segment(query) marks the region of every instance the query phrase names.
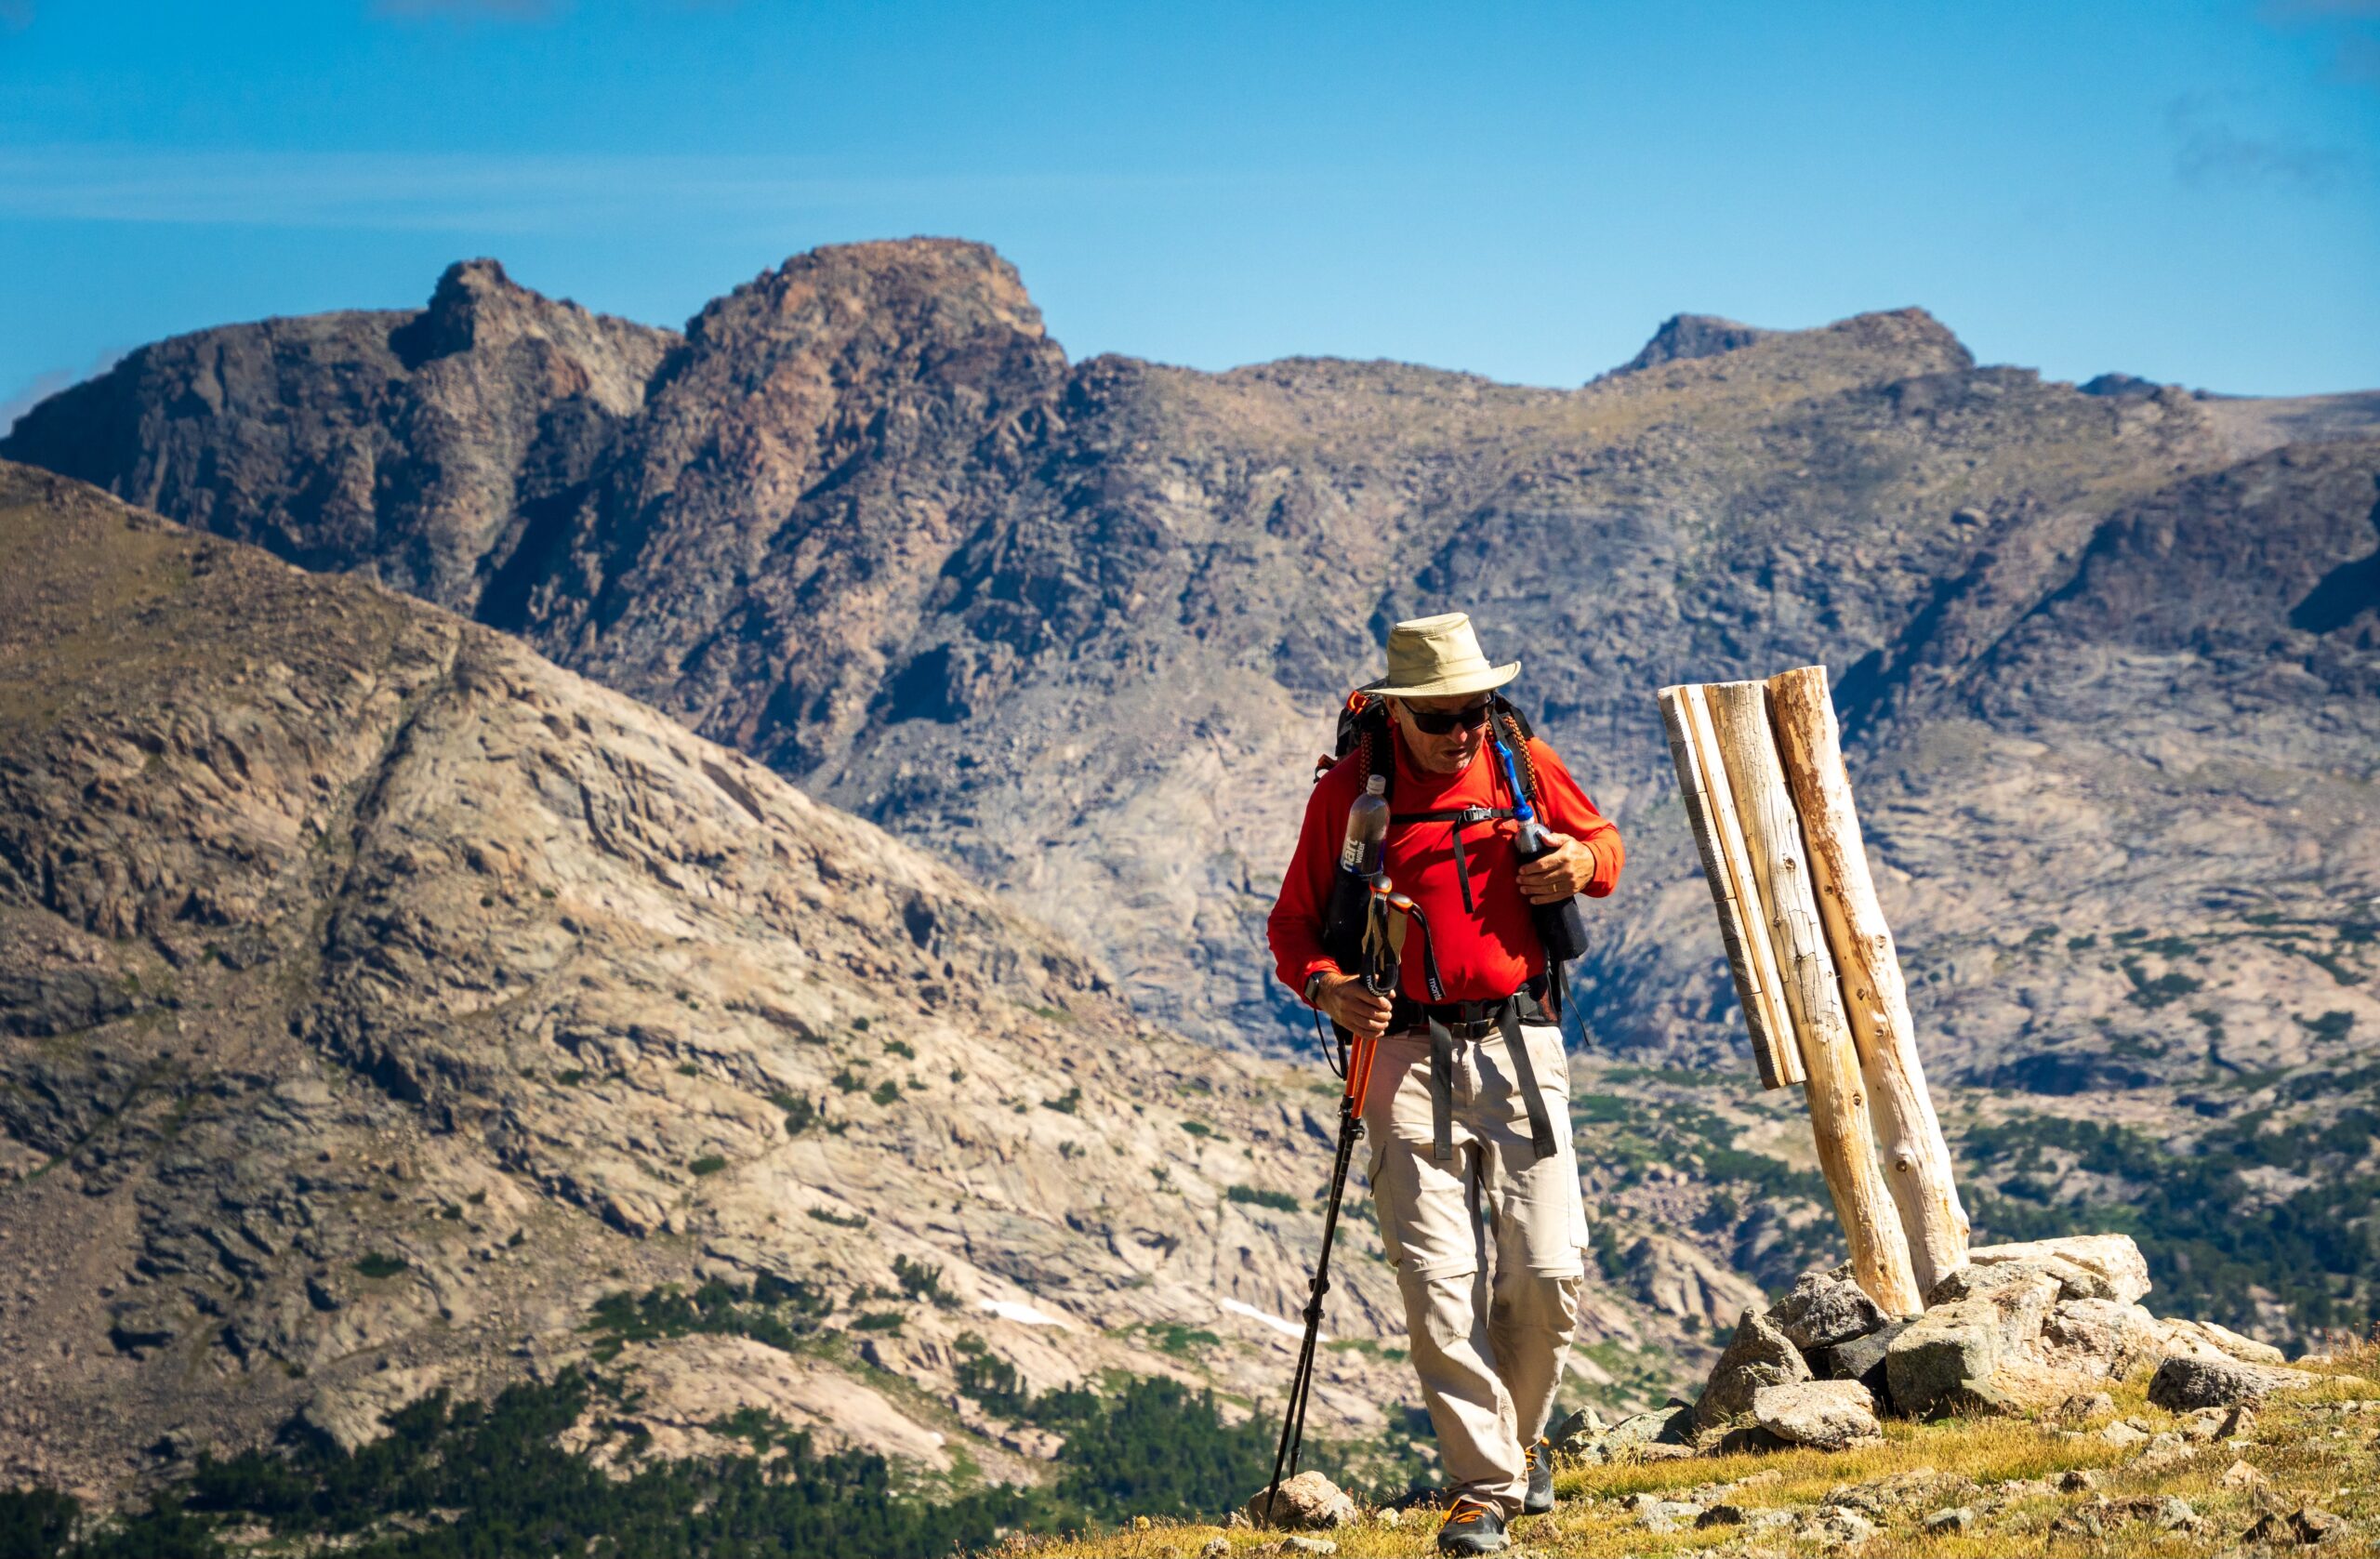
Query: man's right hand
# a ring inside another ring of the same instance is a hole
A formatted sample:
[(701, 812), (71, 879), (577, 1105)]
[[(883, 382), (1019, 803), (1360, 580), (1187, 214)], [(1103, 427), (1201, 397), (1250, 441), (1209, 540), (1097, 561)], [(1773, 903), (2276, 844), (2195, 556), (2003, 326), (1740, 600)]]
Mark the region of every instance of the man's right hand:
[(1342, 972), (1323, 974), (1315, 1005), (1334, 1023), (1355, 1034), (1378, 1037), (1385, 1033), (1392, 1014), (1392, 998), (1370, 991), (1359, 976)]

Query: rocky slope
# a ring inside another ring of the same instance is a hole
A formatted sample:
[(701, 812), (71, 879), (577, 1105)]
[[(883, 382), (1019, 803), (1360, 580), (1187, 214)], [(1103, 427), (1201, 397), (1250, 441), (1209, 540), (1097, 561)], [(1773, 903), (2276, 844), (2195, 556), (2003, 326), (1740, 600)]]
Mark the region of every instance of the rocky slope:
[[(513, 640), (355, 580), (308, 575), (245, 546), (190, 532), (47, 474), (0, 465), (0, 1488), (40, 1480), (102, 1502), (127, 1482), (265, 1440), (290, 1419), (349, 1444), (383, 1433), (383, 1413), (440, 1386), (467, 1395), (614, 1353), (649, 1455), (699, 1450), (743, 1407), (932, 1469), (1031, 1479), (1053, 1437), (993, 1418), (952, 1387), (969, 1333), (1038, 1390), (1111, 1369), (1209, 1380), (1246, 1398), (1276, 1392), (1288, 1370), (1282, 1318), (1302, 1304), (1332, 1101), (1302, 1075), (1182, 1041), (1132, 1016), (1083, 958), (912, 848), (812, 801), (764, 768), (542, 661)], [(1375, 1433), (1403, 1383), (1377, 1349), (1331, 1351), (1316, 1402), (1323, 1433)], [(1394, 1289), (1359, 1226), (1332, 1299), (1332, 1331), (1361, 1340), (1387, 1330)], [(636, 1324), (635, 1300), (709, 1279), (744, 1297), (725, 1329)]]
[[(1606, 1264), (1684, 1325), (1733, 1314), (1710, 1279), (1787, 1281), (1825, 1229), (1790, 1115), (1747, 1096), (1738, 1024), (1650, 698), (1654, 687), (1822, 661), (1834, 668), (1859, 799), (1932, 1071), (1988, 1231), (2018, 1233), (2043, 1198), (2134, 1209), (2185, 1160), (2223, 1171), (2139, 1215), (2152, 1262), (2222, 1267), (2228, 1315), (2274, 1331), (2371, 1317), (2370, 1224), (2338, 1207), (2285, 1258), (2206, 1224), (2211, 1204), (2257, 1215), (2379, 1174), (2370, 1128), (2380, 1075), (2374, 805), (2375, 506), (2380, 451), (2352, 397), (2319, 407), (2230, 402), (2142, 385), (2097, 395), (1974, 361), (1947, 328), (1917, 310), (1778, 334), (1682, 315), (1627, 368), (1563, 392), (1391, 363), (1297, 360), (1209, 375), (1111, 357), (1068, 364), (1010, 267), (979, 245), (910, 240), (801, 255), (707, 307), (580, 456), (516, 466), (522, 500), (451, 601), (945, 856), (1082, 944), (1141, 1015), (1222, 1045), (1275, 1051), (1304, 1041), (1263, 958), (1260, 925), (1338, 694), (1371, 672), (1386, 621), (1457, 604), (1527, 667), (1521, 695), (1632, 838), (1632, 869), (1581, 971), (1586, 1020), (1626, 1065), (1600, 1091), (1595, 1191), (1638, 1230)], [(35, 411), (1, 447), (319, 566), (362, 568), (407, 586), (401, 522), (326, 548), (274, 533), (284, 493), (321, 489), (335, 430), (395, 452), (415, 446), (400, 405), (448, 406), (449, 384), (500, 382), (536, 403), (515, 361), (454, 331), (414, 364), (385, 342), (427, 333), (439, 303), (323, 353), (346, 399), (295, 377), (209, 376), (199, 343), (245, 351), (331, 323), (282, 322), (164, 343)], [(208, 462), (204, 450), (257, 451), (284, 427), (287, 456)], [(2065, 1102), (2087, 1088), (2098, 1103), (2086, 1141)], [(2293, 1297), (2257, 1264), (2320, 1275)]]

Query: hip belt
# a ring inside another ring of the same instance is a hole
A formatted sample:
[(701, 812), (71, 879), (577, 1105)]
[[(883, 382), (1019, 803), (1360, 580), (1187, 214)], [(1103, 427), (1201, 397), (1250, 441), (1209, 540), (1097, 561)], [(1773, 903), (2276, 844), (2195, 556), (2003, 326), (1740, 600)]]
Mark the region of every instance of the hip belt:
[(1540, 1160), (1554, 1154), (1557, 1143), (1535, 1068), (1521, 1032), (1523, 1023), (1540, 1024), (1552, 1021), (1543, 1000), (1545, 983), (1541, 976), (1508, 997), (1486, 1001), (1423, 1003), (1400, 995), (1394, 999), (1390, 1032), (1427, 1031), (1431, 1043), (1431, 1090), (1433, 1108), (1433, 1159), (1441, 1162), (1452, 1160), (1451, 1122), (1455, 1045), (1500, 1035), (1504, 1038), (1516, 1083), (1523, 1094), (1533, 1146)]

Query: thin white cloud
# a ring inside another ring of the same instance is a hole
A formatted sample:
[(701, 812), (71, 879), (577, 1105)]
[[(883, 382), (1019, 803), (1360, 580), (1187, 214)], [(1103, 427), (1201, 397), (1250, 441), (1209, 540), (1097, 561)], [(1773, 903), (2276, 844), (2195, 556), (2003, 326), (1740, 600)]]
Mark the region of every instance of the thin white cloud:
[(970, 200), (1008, 201), (1107, 194), (1218, 182), (1198, 178), (1080, 175), (853, 177), (828, 174), (819, 159), (642, 155), (218, 152), (67, 146), (0, 149), (0, 216), (28, 219), (490, 231), (562, 231), (673, 216), (794, 216)]
[(2175, 99), (2168, 108), (2168, 128), (2175, 142), (2175, 169), (2184, 183), (2198, 187), (2269, 188), (2307, 195), (2325, 195), (2359, 172), (2358, 160), (2342, 149), (2314, 144), (2289, 133), (2243, 129), (2236, 123), (2238, 103), (2215, 94), (2192, 94)]
[(2332, 74), (2341, 81), (2365, 86), (2380, 84), (2380, 0), (2267, 0), (2260, 16), (2268, 25), (2305, 32), (2327, 40), (2332, 50)]

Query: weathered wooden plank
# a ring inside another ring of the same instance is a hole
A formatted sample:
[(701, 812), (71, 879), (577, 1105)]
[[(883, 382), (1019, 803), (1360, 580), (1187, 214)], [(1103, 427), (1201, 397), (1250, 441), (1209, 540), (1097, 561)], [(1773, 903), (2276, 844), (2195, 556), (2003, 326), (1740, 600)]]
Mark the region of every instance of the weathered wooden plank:
[(1896, 947), (1876, 895), (1853, 801), (1824, 667), (1809, 667), (1771, 676), (1766, 685), (1777, 746), (1809, 852), (1815, 895), (1829, 949), (1834, 959), (1851, 1035), (1866, 1078), (1888, 1183), (1899, 1210), (1921, 1291), (1966, 1264), (1970, 1224), (1958, 1197), (1950, 1152), (1926, 1086)]
[(1750, 863), (1732, 810), (1726, 779), (1697, 687), (1662, 688), (1659, 695), (1684, 802), (1719, 919), (1724, 948), (1744, 1015), (1757, 1070), (1765, 1090), (1799, 1084), (1805, 1075), (1778, 990), (1775, 960)]
[(1804, 839), (1769, 724), (1764, 683), (1752, 681), (1710, 684), (1703, 689), (1777, 954), (1785, 1002), (1801, 1047), (1817, 1150), (1850, 1247), (1855, 1279), (1888, 1315), (1911, 1315), (1923, 1310), (1907, 1240), (1877, 1156), (1866, 1090), (1811, 885)]

